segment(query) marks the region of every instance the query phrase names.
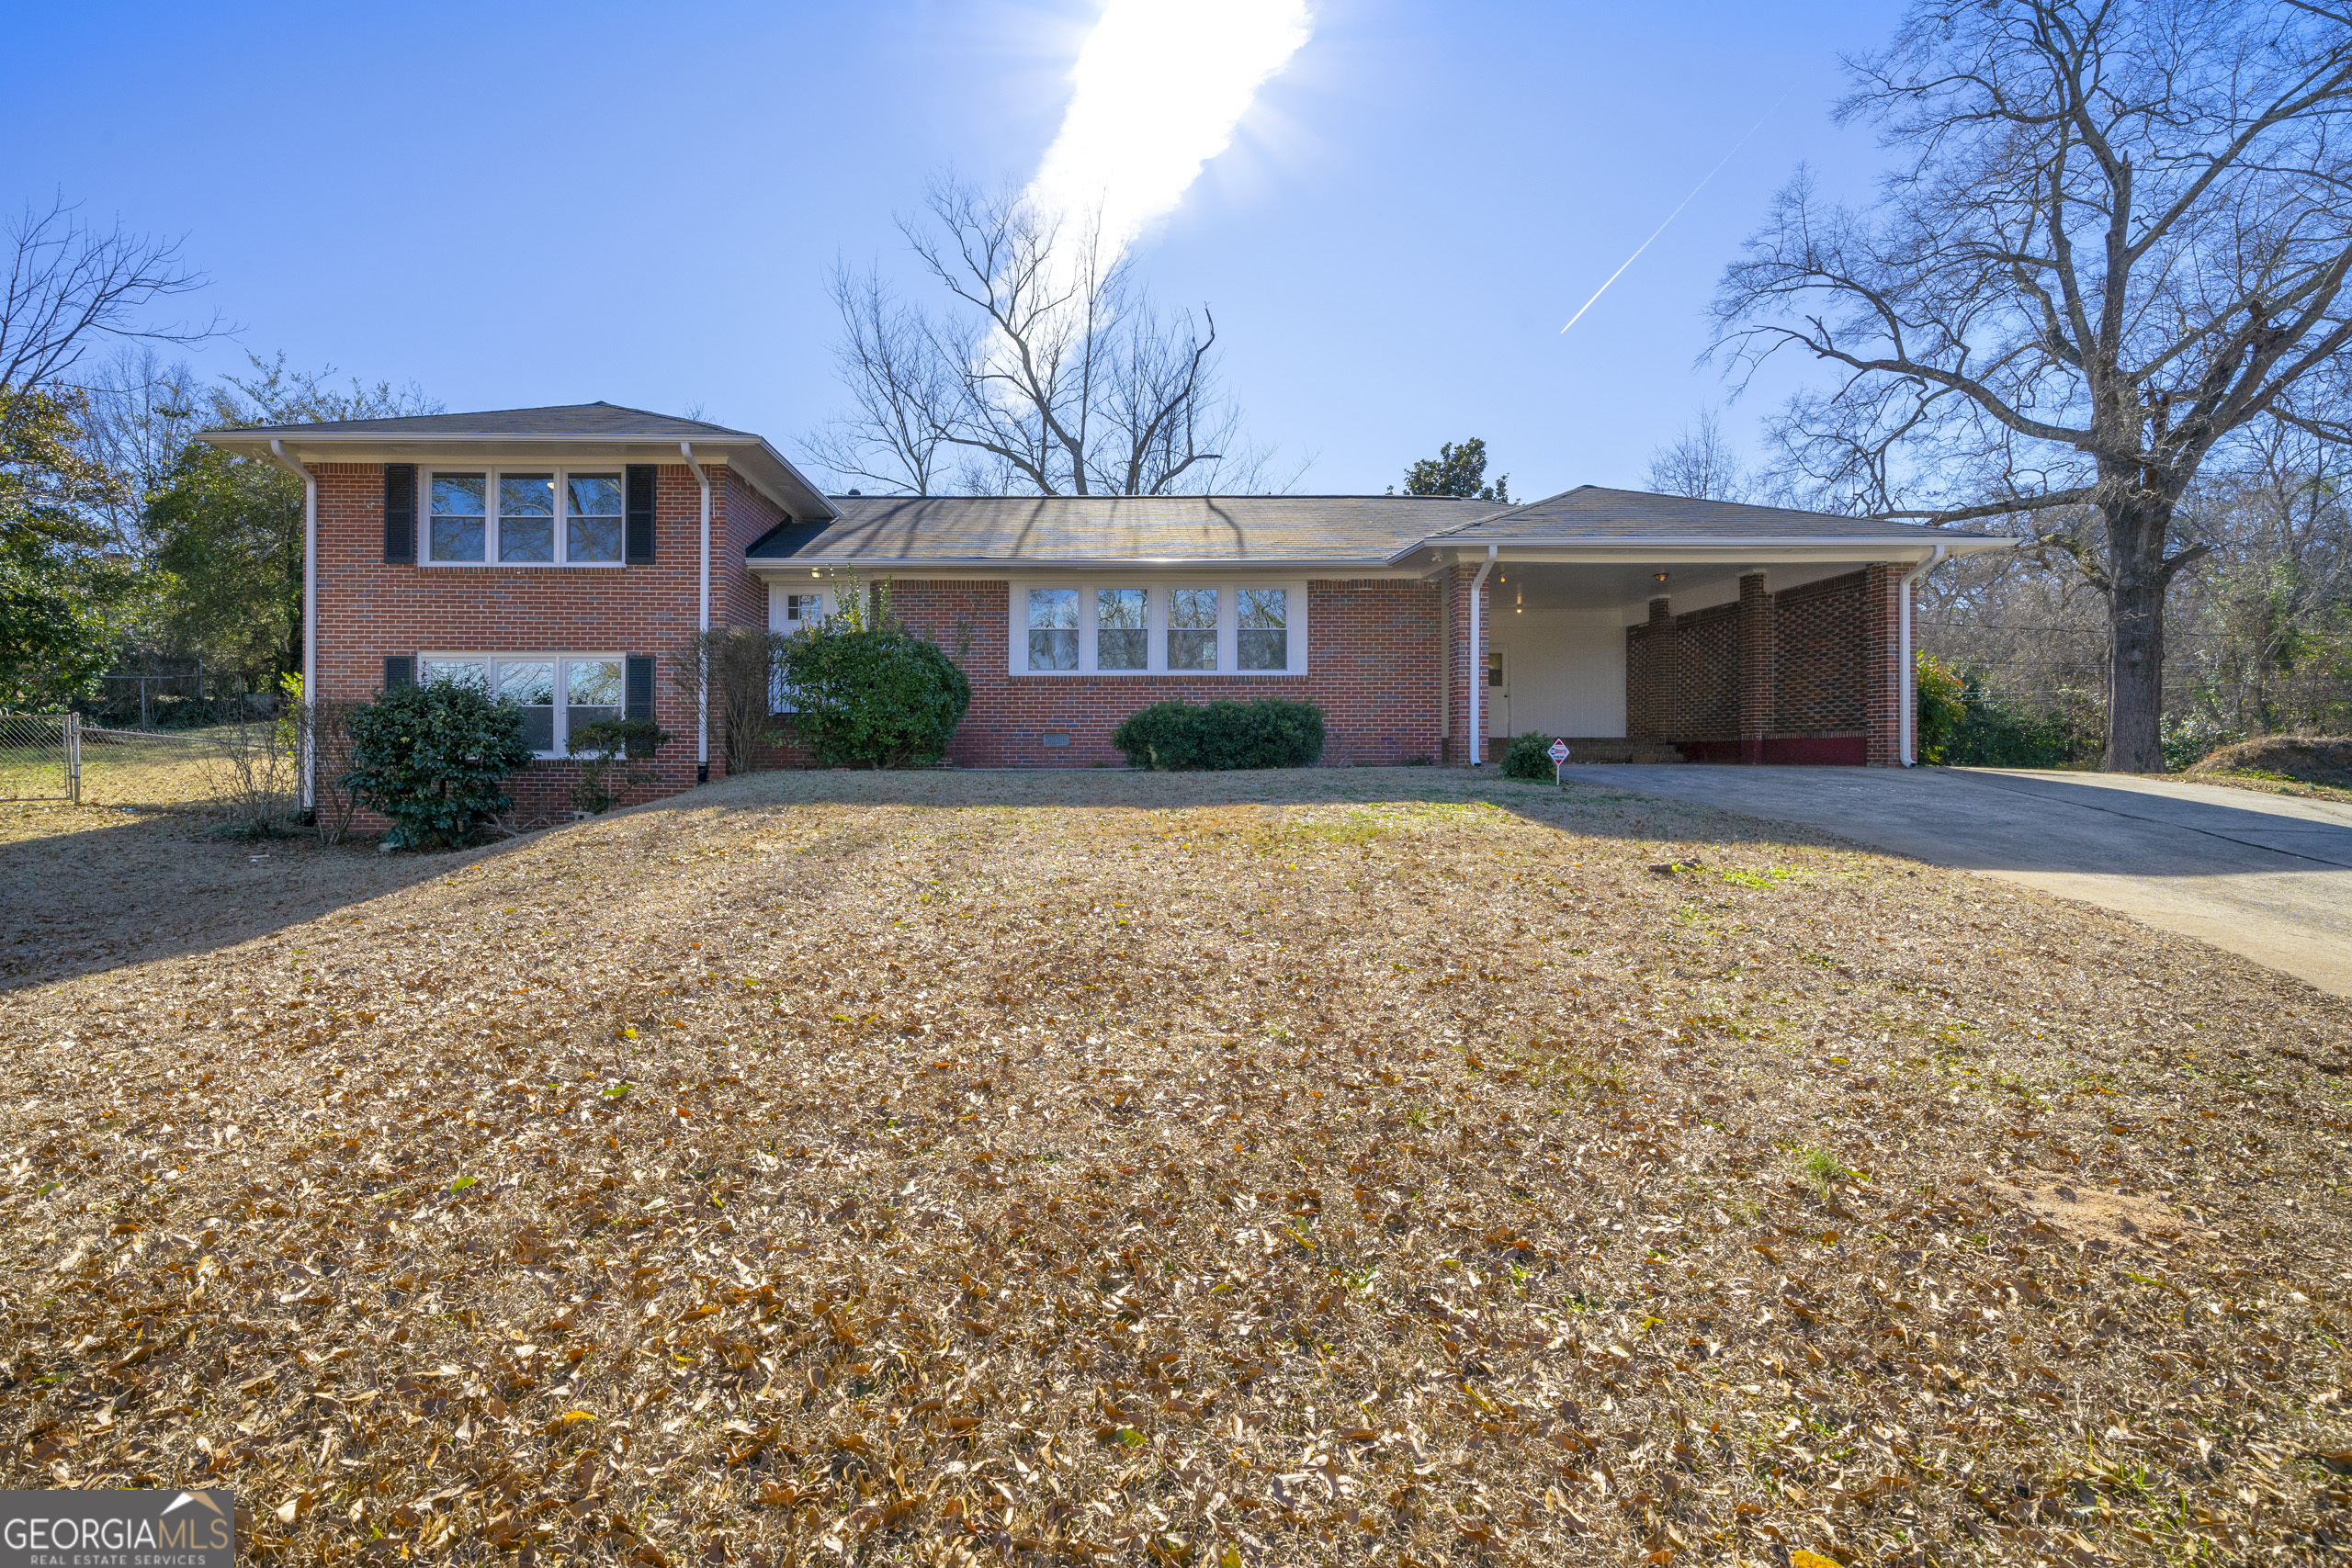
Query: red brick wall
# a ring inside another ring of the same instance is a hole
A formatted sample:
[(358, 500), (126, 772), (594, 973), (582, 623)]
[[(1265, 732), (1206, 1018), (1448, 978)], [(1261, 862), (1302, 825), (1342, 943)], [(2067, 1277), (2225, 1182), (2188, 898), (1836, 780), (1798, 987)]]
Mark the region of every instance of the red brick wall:
[(1890, 764), (1897, 761), (1894, 676), (1896, 591), (1905, 567), (1889, 564), (1767, 594), (1760, 578), (1742, 579), (1742, 600), (1674, 616), (1654, 600), (1650, 622), (1627, 630), (1628, 736), (1668, 741), (1690, 760)]
[(1861, 734), (1866, 724), (1862, 684), (1866, 636), (1862, 615), (1864, 574), (1858, 572), (1791, 588), (1773, 595), (1781, 671), (1771, 730), (1783, 734)]
[[(1439, 755), (1440, 596), (1435, 587), (1419, 581), (1320, 580), (1307, 583), (1308, 670), (1305, 675), (1272, 677), (1136, 676), (1015, 676), (1008, 671), (1009, 582), (894, 581), (891, 605), (899, 619), (959, 658), (973, 686), (973, 703), (950, 749), (949, 761), (962, 766), (1124, 766), (1109, 737), (1128, 714), (1170, 698), (1192, 702), (1281, 697), (1315, 703), (1326, 716), (1325, 765), (1394, 764)], [(1047, 733), (1069, 736), (1069, 745), (1047, 747), (1042, 738)], [(798, 749), (788, 744), (776, 751), (778, 761), (794, 761)]]
[(1856, 618), (1861, 627), (1866, 650), (1861, 671), (1869, 766), (1901, 766), (1897, 674), (1899, 660), (1897, 607), (1903, 578), (1909, 568), (1899, 564), (1873, 564), (1864, 572), (1861, 612)]
[(1765, 744), (1771, 730), (1779, 681), (1776, 615), (1772, 595), (1766, 591), (1764, 573), (1748, 573), (1740, 579), (1738, 697), (1740, 744), (1739, 761), (1747, 763), (1763, 762)]
[[(375, 464), (315, 464), (319, 491), (317, 696), (332, 700), (366, 700), (381, 689), (384, 659), (431, 650), (506, 652), (608, 650), (657, 657), (655, 718), (674, 739), (641, 768), (659, 776), (630, 797), (648, 798), (687, 787), (695, 780), (693, 705), (670, 677), (669, 656), (696, 630), (700, 489), (684, 465), (662, 465), (657, 481), (655, 563), (610, 569), (390, 565), (383, 558), (382, 467)], [(507, 784), (526, 819), (567, 813), (577, 770), (569, 761), (536, 761)], [(419, 495), (419, 554), (425, 542), (424, 498)], [(380, 830), (384, 820), (363, 816), (361, 830)], [(719, 496), (714, 493), (714, 536), (721, 522)]]
[(1675, 733), (1678, 739), (1721, 740), (1735, 739), (1738, 732), (1739, 656), (1738, 609), (1736, 603), (1712, 607), (1677, 617), (1675, 676)]

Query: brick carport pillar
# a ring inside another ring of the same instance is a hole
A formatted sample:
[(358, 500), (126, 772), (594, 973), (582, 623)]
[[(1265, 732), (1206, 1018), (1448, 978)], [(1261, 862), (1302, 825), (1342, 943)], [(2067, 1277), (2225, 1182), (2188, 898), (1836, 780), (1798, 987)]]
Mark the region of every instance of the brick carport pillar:
[(1649, 600), (1646, 629), (1648, 689), (1645, 700), (1649, 722), (1649, 738), (1671, 745), (1679, 726), (1679, 675), (1676, 631), (1668, 597), (1662, 595)]
[(1777, 637), (1772, 596), (1766, 591), (1764, 571), (1757, 569), (1742, 574), (1739, 581), (1738, 622), (1738, 720), (1740, 761), (1750, 765), (1762, 763), (1765, 738), (1773, 724), (1777, 684)]
[(1898, 640), (1898, 602), (1907, 564), (1883, 563), (1867, 567), (1862, 611), (1864, 625), (1863, 709), (1866, 731), (1865, 763), (1872, 767), (1901, 766), (1900, 719), (1902, 691)]

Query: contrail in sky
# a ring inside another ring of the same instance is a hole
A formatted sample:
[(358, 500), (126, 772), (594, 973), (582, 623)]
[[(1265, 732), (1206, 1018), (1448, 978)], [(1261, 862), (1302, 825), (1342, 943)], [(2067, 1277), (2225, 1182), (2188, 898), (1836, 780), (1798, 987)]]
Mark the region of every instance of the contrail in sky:
[(1560, 330), (1563, 334), (1571, 328), (1653, 243), (1754, 133), (1785, 100), (1785, 94), (1733, 146), (1677, 206), (1650, 235), (1578, 310)]
[(1151, 221), (1173, 210), (1207, 162), (1225, 151), (1261, 85), (1283, 70), (1311, 34), (1307, 0), (1106, 0), (1071, 73), (1074, 91), (1057, 135), (1024, 194), (1044, 212), (1069, 216), (1100, 213), (1101, 265), (1113, 263)]

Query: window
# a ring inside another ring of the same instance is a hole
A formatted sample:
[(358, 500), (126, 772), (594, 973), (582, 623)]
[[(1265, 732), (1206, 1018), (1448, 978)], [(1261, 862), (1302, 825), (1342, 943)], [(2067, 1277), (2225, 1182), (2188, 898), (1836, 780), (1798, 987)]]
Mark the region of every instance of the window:
[(623, 558), (623, 479), (617, 471), (436, 471), (430, 476), (427, 565), (485, 564), (539, 566), (620, 565)]
[(575, 473), (568, 476), (566, 491), (567, 558), (573, 563), (616, 563), (622, 559), (623, 521), (623, 482), (621, 473)]
[(431, 558), (435, 561), (479, 562), (483, 560), (487, 517), (486, 476), (481, 473), (435, 474), (431, 487)]
[(791, 633), (812, 627), (825, 620), (822, 593), (788, 593), (783, 597), (783, 630)]
[(1244, 588), (1238, 591), (1237, 668), (1246, 671), (1277, 671), (1288, 669), (1286, 592), (1279, 588)]
[(480, 659), (454, 660), (427, 657), (420, 662), (418, 683), (430, 684), (443, 681), (477, 687), (486, 692), (490, 690), (490, 667), (488, 661)]
[(1213, 671), (1218, 668), (1217, 652), (1220, 590), (1179, 587), (1169, 591), (1167, 669), (1172, 671)]
[(1148, 668), (1148, 641), (1147, 592), (1141, 589), (1101, 589), (1096, 592), (1096, 669), (1103, 671), (1141, 671)]
[(514, 655), (427, 655), (419, 660), (419, 681), (424, 683), (444, 681), (473, 685), (523, 711), (525, 741), (541, 757), (565, 757), (570, 736), (586, 725), (624, 716), (623, 660), (619, 654), (577, 655), (525, 654)]
[[(1007, 655), (1009, 672), (1015, 676), (1207, 674), (1220, 677), (1304, 674), (1306, 663), (1306, 585), (1300, 581), (1226, 586), (1102, 586), (1046, 581), (1010, 583)], [(789, 602), (781, 583), (771, 587), (771, 626), (783, 629), (777, 607)]]
[(1076, 671), (1079, 667), (1079, 592), (1074, 589), (1031, 589), (1028, 594), (1028, 668), (1034, 671)]
[(552, 474), (502, 474), (499, 484), (498, 522), (499, 558), (502, 562), (551, 562), (555, 558), (555, 526), (554, 482)]
[(567, 661), (565, 668), (565, 701), (568, 732), (591, 724), (620, 719), (623, 713), (623, 666), (619, 660), (582, 660)]
[(556, 751), (555, 730), (556, 663), (552, 660), (501, 660), (494, 663), (492, 694), (500, 701), (522, 707), (524, 717), (524, 737), (526, 744), (536, 752), (547, 754)]

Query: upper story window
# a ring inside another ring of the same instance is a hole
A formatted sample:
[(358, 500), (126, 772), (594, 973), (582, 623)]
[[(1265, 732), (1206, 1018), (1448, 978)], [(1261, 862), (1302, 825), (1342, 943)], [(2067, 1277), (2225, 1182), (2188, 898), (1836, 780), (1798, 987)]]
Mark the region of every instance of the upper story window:
[(1153, 674), (1253, 675), (1305, 673), (1306, 653), (1303, 633), (1306, 595), (1304, 583), (1140, 586), (1024, 582), (1013, 584), (1009, 662), (1012, 674)]
[(429, 512), (427, 565), (619, 565), (622, 559), (623, 482), (619, 471), (483, 470), (433, 470), (428, 482)]

